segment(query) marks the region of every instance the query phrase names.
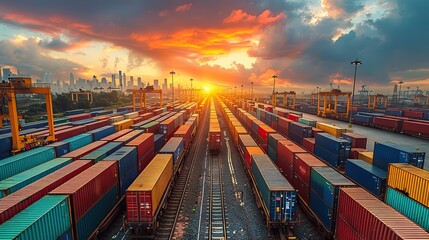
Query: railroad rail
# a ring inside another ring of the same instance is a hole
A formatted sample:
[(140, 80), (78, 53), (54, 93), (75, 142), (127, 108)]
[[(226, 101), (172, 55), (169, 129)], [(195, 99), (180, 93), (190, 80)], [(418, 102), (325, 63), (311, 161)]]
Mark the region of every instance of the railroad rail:
[(218, 155), (210, 155), (210, 183), (209, 206), (209, 210), (208, 239), (227, 239), (227, 231), (226, 227), (227, 225), (227, 221), (225, 212), (224, 197), (223, 185), (222, 176), (222, 161)]

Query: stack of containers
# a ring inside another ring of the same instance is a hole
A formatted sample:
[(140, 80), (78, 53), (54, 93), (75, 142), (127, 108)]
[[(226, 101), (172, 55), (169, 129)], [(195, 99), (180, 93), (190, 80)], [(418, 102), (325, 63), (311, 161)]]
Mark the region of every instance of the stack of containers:
[(181, 161), (183, 157), (184, 151), (184, 143), (183, 138), (177, 137), (172, 137), (164, 146), (160, 151), (159, 153), (162, 154), (172, 154), (173, 156), (173, 165), (175, 166), (175, 170), (178, 166), (178, 161)]
[(292, 184), (297, 190), (298, 194), (301, 198), (308, 206), (310, 203), (310, 193), (311, 171), (311, 167), (326, 167), (327, 165), (317, 158), (312, 155), (308, 153), (298, 153), (294, 155), (293, 166), (293, 179)]
[(279, 115), (278, 120), (277, 131), (283, 135), (284, 136), (288, 136), (290, 123), (294, 122), (293, 121), (284, 117), (280, 117)]
[(260, 123), (257, 127), (257, 140), (263, 150), (266, 152), (268, 151), (268, 134), (275, 133), (276, 133), (276, 131), (270, 127), (263, 123)]
[(277, 133), (272, 133), (274, 134), (269, 134), (268, 139), (268, 151), (267, 153), (269, 157), (274, 161), (272, 162), (276, 162), (277, 158), (278, 147), (278, 142), (287, 140), (286, 138), (281, 135)]
[(123, 120), (112, 124), (115, 128), (116, 131), (121, 131), (119, 130), (127, 129), (131, 128), (131, 127), (133, 124), (133, 120), (131, 119), (125, 119), (127, 120)]
[(423, 168), (424, 164), (425, 157), (425, 153), (408, 147), (389, 142), (377, 143), (376, 141), (374, 148), (373, 165), (387, 172), (389, 163), (406, 163), (410, 164), (419, 168)]
[(89, 160), (94, 161), (94, 163), (99, 161), (103, 159), (109, 155), (116, 151), (124, 145), (122, 142), (110, 142), (97, 149), (82, 157), (81, 156), (81, 160)]
[(419, 225), (427, 231), (429, 231), (429, 172), (407, 164), (390, 164), (389, 166), (386, 197), (386, 203)]
[(165, 135), (166, 137), (166, 141), (167, 141), (173, 136), (175, 124), (175, 117), (171, 117), (161, 122), (160, 121), (159, 127), (160, 133)]
[(115, 142), (123, 142), (121, 143), (125, 144), (131, 141), (143, 133), (143, 130), (134, 130), (112, 141)]
[(0, 201), (0, 225), (20, 212), (44, 196), (49, 192), (88, 168), (92, 165), (92, 161), (85, 161), (77, 160), (58, 170), (46, 176), (11, 194), (7, 196)]
[(124, 196), (126, 190), (131, 184), (135, 180), (139, 173), (138, 164), (137, 151), (135, 147), (122, 147), (120, 149), (103, 159), (103, 161), (115, 161), (116, 163), (119, 175), (119, 181), (120, 197)]
[(55, 158), (32, 168), (10, 177), (4, 180), (0, 181), (0, 198), (3, 198), (8, 195), (19, 190), (20, 189), (38, 180), (63, 167), (72, 162), (72, 158)]
[(70, 152), (70, 144), (66, 142), (55, 142), (53, 143), (48, 145), (48, 147), (53, 147), (55, 152), (55, 156), (57, 157), (61, 157), (61, 156)]
[(389, 131), (399, 132), (402, 127), (402, 120), (386, 117), (374, 117), (373, 120), (373, 126)]
[(360, 239), (417, 239), (421, 240), (425, 239), (429, 239), (429, 234), (414, 223), (361, 188), (341, 188), (339, 196), (339, 200), (335, 238), (339, 240)]
[(324, 123), (317, 123), (316, 125), (316, 129), (317, 128), (324, 131), (325, 132), (332, 135), (336, 137), (341, 137), (343, 133), (346, 133), (347, 131), (347, 129), (338, 127), (336, 126)]
[(277, 159), (276, 164), (279, 168), (282, 173), (286, 178), (288, 181), (292, 182), (293, 178), (293, 167), (294, 155), (298, 153), (304, 153), (308, 152), (296, 144), (289, 140), (282, 140), (284, 141), (279, 141), (277, 147)]
[(252, 156), (252, 162), (251, 171), (255, 181), (256, 186), (259, 191), (264, 204), (264, 208), (269, 212), (269, 218), (270, 222), (290, 222), (296, 220), (296, 191), (286, 179), (281, 175), (276, 167), (266, 154), (256, 154)]
[(164, 134), (155, 134), (154, 137), (154, 154), (157, 154), (162, 147), (164, 146), (165, 142), (165, 138)]
[(90, 134), (79, 134), (79, 135), (69, 138), (66, 139), (61, 142), (64, 142), (69, 143), (70, 149), (70, 151), (73, 151), (89, 144), (93, 142), (92, 135)]
[(67, 158), (72, 158), (73, 160), (77, 160), (84, 156), (101, 147), (107, 144), (109, 142), (105, 141), (97, 141), (83, 147), (70, 152), (62, 156), (62, 157)]
[(358, 159), (347, 159), (345, 166), (345, 175), (380, 199), (384, 199), (384, 196), (386, 188), (387, 172), (380, 169), (362, 160)]
[(369, 151), (368, 152), (365, 148), (365, 151), (359, 151), (357, 154), (357, 158), (362, 160), (370, 164), (373, 164), (373, 152)]
[(140, 129), (144, 130), (144, 132), (149, 133), (159, 133), (160, 125), (161, 124), (157, 121), (153, 121), (151, 122), (141, 126)]
[(321, 222), (327, 232), (331, 234), (335, 233), (335, 224), (337, 213), (336, 215), (338, 200), (338, 196), (340, 188), (355, 187), (356, 185), (336, 171), (330, 167), (311, 167), (310, 192), (310, 207), (317, 217)]
[(257, 144), (251, 136), (247, 134), (244, 134), (239, 136), (238, 147), (238, 149), (241, 155), (244, 156), (246, 146), (247, 147), (255, 147), (259, 146)]
[(73, 239), (88, 239), (91, 234), (115, 205), (118, 199), (118, 171), (115, 161), (102, 161), (92, 166), (73, 178), (49, 193), (51, 195), (59, 195), (68, 200), (69, 214), (71, 217), (72, 225)]
[(347, 140), (351, 143), (351, 148), (363, 148), (365, 149), (367, 145), (367, 137), (354, 133), (342, 133), (342, 138), (346, 139)]
[(109, 141), (109, 142), (114, 140), (122, 136), (127, 134), (133, 130), (131, 129), (126, 129), (119, 131), (112, 134), (101, 139), (101, 141)]
[(316, 127), (317, 121), (313, 120), (311, 120), (304, 118), (300, 118), (299, 117), (298, 122), (312, 127)]
[(315, 138), (304, 138), (303, 141), (302, 145), (304, 149), (308, 150), (309, 152), (314, 154), (315, 140)]
[(302, 145), (303, 141), (304, 138), (308, 138), (312, 137), (312, 127), (301, 123), (296, 122), (292, 122), (289, 126), (289, 130), (288, 137), (293, 141), (300, 145)]
[(139, 173), (143, 171), (146, 166), (148, 165), (152, 158), (153, 158), (155, 149), (154, 148), (154, 134), (152, 133), (144, 133), (139, 136), (130, 142), (126, 144), (126, 146), (133, 147), (137, 148), (138, 167), (138, 171)]
[(103, 138), (115, 133), (115, 128), (112, 126), (105, 126), (100, 128), (87, 132), (87, 134), (91, 134), (92, 136), (92, 141), (97, 141), (102, 139)]
[(193, 126), (189, 125), (182, 125), (174, 132), (173, 136), (176, 137), (181, 137), (185, 140), (184, 141), (185, 148), (187, 148), (191, 138), (192, 129), (191, 127)]
[(85, 125), (87, 131), (90, 131), (107, 126), (110, 124), (110, 120), (108, 119), (105, 119), (96, 121), (94, 119), (94, 122), (86, 124)]
[(344, 169), (344, 165), (350, 153), (350, 142), (346, 140), (338, 138), (326, 133), (320, 133), (316, 135), (315, 142), (315, 149), (314, 151), (315, 155), (321, 158), (327, 162), (332, 166), (340, 169)]

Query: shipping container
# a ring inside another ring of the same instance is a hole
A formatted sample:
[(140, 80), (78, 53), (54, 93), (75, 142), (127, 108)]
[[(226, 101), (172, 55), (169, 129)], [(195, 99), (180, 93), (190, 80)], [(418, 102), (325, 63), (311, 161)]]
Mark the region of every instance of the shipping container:
[(68, 164), (72, 162), (72, 158), (55, 158), (32, 168), (10, 177), (4, 180), (0, 181), (0, 198), (3, 198), (8, 195), (19, 190), (20, 189), (38, 180), (43, 177), (44, 177)]
[(0, 161), (0, 181), (8, 178), (14, 175), (18, 174), (31, 168), (41, 164), (55, 158), (55, 152), (53, 147), (40, 147), (21, 153), (14, 156), (11, 156)]
[(115, 128), (116, 131), (119, 131), (125, 129), (129, 129), (133, 124), (133, 120), (131, 119), (125, 119), (127, 120), (123, 120), (112, 124)]
[(336, 213), (338, 201), (338, 196), (340, 188), (349, 187), (356, 187), (356, 185), (336, 171), (330, 167), (312, 167), (311, 172), (310, 189), (310, 206), (311, 210), (315, 213), (317, 217), (321, 222), (325, 229), (329, 233), (334, 233), (336, 217)]
[(388, 171), (388, 186), (393, 188), (404, 193), (409, 197), (424, 205), (424, 206), (429, 207), (429, 172), (407, 164), (390, 164)]
[(407, 163), (420, 168), (423, 168), (424, 164), (425, 156), (425, 152), (417, 150), (401, 145), (389, 142), (385, 142), (381, 143), (376, 142), (374, 148), (373, 164), (378, 167), (386, 171), (387, 171), (389, 163)]
[(342, 169), (344, 168), (345, 161), (346, 161), (350, 154), (350, 143), (346, 140), (338, 138), (326, 133), (320, 133), (316, 135), (315, 142), (315, 149), (314, 151), (315, 155), (321, 158), (330, 164), (331, 166)]
[(97, 149), (92, 151), (89, 153), (85, 155), (80, 158), (82, 160), (90, 160), (96, 162), (97, 162), (103, 159), (109, 155), (116, 151), (124, 145), (122, 142), (110, 142), (106, 144)]
[(351, 148), (366, 148), (367, 144), (367, 137), (354, 133), (343, 133), (341, 137), (347, 140), (351, 143)]
[(92, 135), (90, 134), (86, 134), (86, 133), (84, 134), (80, 134), (76, 136), (62, 140), (62, 142), (64, 142), (69, 143), (70, 149), (70, 151), (73, 151), (89, 144), (93, 142)]
[(182, 137), (184, 140), (184, 144), (186, 149), (188, 147), (191, 139), (191, 135), (192, 131), (191, 125), (183, 125), (179, 127), (173, 134), (174, 137)]
[(67, 158), (69, 157), (73, 159), (74, 160), (80, 159), (82, 157), (103, 146), (109, 142), (105, 141), (97, 141), (83, 147), (70, 152), (62, 156), (63, 157)]
[(302, 147), (311, 153), (313, 153), (314, 155), (315, 139), (316, 138), (304, 138), (303, 141)]
[(160, 202), (170, 184), (173, 174), (173, 158), (172, 154), (157, 154), (149, 164), (130, 186), (126, 192), (126, 207), (127, 213), (126, 215), (128, 224), (133, 228), (133, 223), (145, 225), (145, 222), (147, 227), (155, 227), (154, 223), (156, 219), (153, 218), (157, 213)]
[(373, 126), (376, 127), (386, 130), (390, 131), (399, 132), (402, 127), (402, 120), (395, 119), (386, 117), (374, 117), (373, 120)]
[(373, 164), (373, 152), (367, 151), (361, 151), (363, 152), (358, 152), (357, 154), (357, 158), (362, 160), (370, 164)]
[(345, 167), (345, 175), (380, 199), (383, 199), (386, 189), (387, 173), (384, 171), (362, 160), (358, 159), (347, 159)]
[(143, 130), (147, 133), (159, 133), (159, 126), (160, 126), (158, 121), (153, 121), (155, 122), (151, 122), (144, 125), (139, 128)]
[(277, 133), (270, 133), (268, 136), (268, 151), (267, 153), (270, 158), (275, 162), (276, 162), (277, 158), (277, 150), (278, 142), (281, 141), (287, 140), (287, 138), (286, 138), (281, 135)]
[(319, 133), (324, 133), (324, 131), (318, 128), (314, 127), (312, 129), (312, 138), (316, 138), (314, 137)]
[(239, 138), (238, 149), (242, 157), (243, 156), (244, 158), (245, 154), (245, 148), (248, 147), (255, 147), (259, 146), (257, 144), (251, 136), (247, 134), (242, 134), (244, 135), (240, 135)]
[(164, 146), (165, 142), (165, 138), (164, 134), (155, 134), (154, 137), (154, 154), (157, 154), (162, 147)]
[(49, 195), (69, 195), (69, 203), (71, 210), (73, 213), (73, 223), (77, 223), (82, 216), (91, 209), (96, 202), (109, 191), (112, 187), (116, 185), (118, 181), (118, 171), (116, 166), (116, 162), (110, 161), (102, 161), (92, 166), (60, 186), (50, 192)]
[(164, 146), (160, 151), (159, 153), (162, 154), (172, 154), (173, 156), (173, 160), (175, 166), (179, 160), (179, 162), (182, 160), (184, 152), (184, 143), (183, 138), (177, 137), (172, 137)]
[(117, 142), (123, 142), (121, 143), (126, 144), (136, 138), (144, 132), (143, 130), (134, 130), (112, 141)]
[(68, 209), (67, 196), (63, 195), (59, 195), (57, 196), (46, 196), (36, 202), (0, 226), (0, 239), (32, 239), (55, 240), (70, 228), (71, 224), (71, 215)]
[(101, 139), (101, 141), (113, 141), (127, 134), (132, 131), (134, 130), (131, 129), (126, 129), (119, 131), (112, 134)]
[(126, 146), (135, 147), (136, 147), (137, 151), (138, 165), (138, 171), (139, 173), (144, 170), (145, 167), (147, 166), (154, 156), (154, 134), (152, 133), (144, 133), (136, 138), (130, 142), (126, 144)]
[(251, 171), (256, 185), (263, 202), (265, 211), (268, 213), (268, 218), (271, 223), (284, 223), (296, 221), (296, 191), (288, 181), (281, 175), (276, 167), (266, 154), (256, 154), (252, 156)]
[(52, 190), (75, 176), (91, 166), (93, 162), (87, 161), (83, 161), (79, 160), (73, 162), (62, 168), (50, 174), (7, 196), (0, 201), (0, 224), (6, 221), (30, 205), (44, 196)]
[[(429, 234), (421, 228), (399, 213), (392, 208), (373, 196), (362, 188), (342, 188), (339, 195), (338, 216), (342, 218), (365, 239), (417, 239), (421, 240), (425, 239), (429, 239)], [(338, 240), (347, 240), (350, 238), (340, 238), (337, 234)]]
[(250, 171), (251, 169), (251, 160), (252, 155), (257, 154), (264, 154), (263, 150), (258, 146), (253, 146), (255, 147), (245, 147), (244, 152), (244, 160), (246, 164), (247, 169)]
[(386, 203), (393, 208), (420, 226), (427, 231), (429, 231), (429, 208), (414, 200), (406, 195), (402, 192), (396, 190), (388, 186), (386, 193)]
[(290, 139), (300, 145), (302, 145), (303, 138), (307, 138), (312, 137), (312, 127), (301, 123), (296, 122), (292, 122), (289, 126), (289, 130), (288, 135), (289, 139)]
[(93, 141), (97, 141), (102, 139), (110, 135), (115, 133), (115, 128), (112, 126), (103, 126), (105, 127), (101, 127), (88, 132), (87, 133), (92, 135), (92, 137)]
[(338, 127), (337, 126), (325, 123), (319, 123), (319, 121), (316, 125), (316, 128), (320, 129), (329, 134), (336, 137), (341, 137), (343, 133), (346, 133), (347, 131), (347, 129)]
[(293, 165), (294, 155), (298, 153), (307, 153), (307, 151), (294, 143), (291, 141), (287, 140), (285, 141), (280, 141), (278, 144), (277, 149), (278, 151), (276, 164), (279, 168), (288, 181), (292, 181), (293, 179)]
[(61, 157), (61, 156), (70, 152), (70, 147), (69, 143), (65, 142), (55, 142), (46, 146), (51, 147), (53, 147), (55, 152), (55, 157)]
[(316, 125), (317, 121), (304, 118), (300, 118), (299, 117), (298, 122), (312, 127), (316, 127)]

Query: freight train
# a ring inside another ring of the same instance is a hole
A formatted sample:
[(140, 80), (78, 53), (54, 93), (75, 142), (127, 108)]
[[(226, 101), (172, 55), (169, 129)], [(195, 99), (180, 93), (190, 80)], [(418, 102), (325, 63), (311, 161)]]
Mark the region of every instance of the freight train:
[[(68, 131), (63, 133), (65, 139), (50, 145), (36, 148), (5, 159), (0, 161), (0, 235), (5, 238), (52, 239), (86, 239), (95, 237), (106, 228), (119, 209), (125, 197), (126, 190), (137, 177), (150, 163), (156, 153), (162, 150), (165, 140), (165, 135), (155, 128), (128, 129), (120, 130), (112, 122), (112, 116), (98, 116), (96, 121), (89, 121), (85, 122), (71, 114), (70, 118), (78, 119), (70, 123), (80, 125), (85, 132), (73, 132), (73, 127)], [(153, 115), (152, 122), (156, 122), (155, 126), (159, 126), (159, 120), (167, 115), (171, 118), (180, 118), (184, 121), (195, 112), (199, 105), (195, 103), (187, 103), (179, 106), (178, 111), (170, 114), (161, 109), (153, 109), (149, 115)], [(145, 113), (131, 113), (123, 116), (137, 124)], [(194, 123), (199, 118), (195, 115), (186, 124), (193, 126), (187, 136), (192, 136)], [(26, 223), (16, 225), (17, 222)], [(178, 154), (179, 159), (184, 157)]]
[(222, 135), (214, 103), (214, 99), (211, 99), (210, 104), (210, 123), (208, 137), (208, 145), (209, 151), (213, 154), (217, 154), (221, 151), (222, 145)]
[[(425, 192), (417, 182), (429, 182), (428, 172), (417, 167), (423, 167), (424, 153), (390, 143), (377, 143), (373, 157), (374, 165), (367, 163), (362, 167), (362, 160), (349, 160), (350, 147), (364, 147), (362, 136), (347, 133), (330, 125), (319, 125), (332, 135), (320, 133), (320, 129), (312, 127), (309, 121), (310, 126), (304, 126), (290, 119), (261, 110), (248, 113), (233, 102), (225, 98), (226, 103), (223, 111), (227, 117), (228, 125), (231, 131), (242, 123), (257, 141), (245, 134), (238, 136), (238, 150), (243, 157), (245, 166), (252, 165), (252, 158), (266, 152), (278, 169), (297, 191), (298, 200), (303, 210), (316, 224), (321, 233), (328, 238), (349, 239), (353, 236), (360, 236), (366, 239), (404, 239), (408, 233), (414, 239), (429, 239), (429, 234), (421, 228), (428, 230), (429, 226), (415, 213), (417, 209), (424, 210), (428, 202), (423, 200), (422, 195), (414, 194), (419, 191)], [(308, 137), (316, 137), (313, 147), (314, 152), (310, 152), (302, 147), (307, 141)], [(373, 169), (379, 169), (388, 183), (383, 185), (382, 176), (377, 178), (377, 172)], [(383, 192), (387, 187), (386, 205), (378, 194)], [(404, 179), (405, 185), (397, 185), (400, 176), (408, 176)], [(375, 225), (373, 231), (366, 231), (364, 226)], [(264, 141), (264, 133), (268, 131), (268, 140)], [(349, 142), (334, 136), (344, 136)], [(393, 169), (403, 169), (401, 173)], [(414, 220), (420, 227), (413, 223), (410, 219)], [(344, 176), (344, 167), (348, 177)], [(400, 186), (400, 192), (394, 189)], [(359, 178), (349, 177), (353, 174)], [(399, 212), (410, 218), (403, 217)], [(402, 223), (407, 227), (402, 229)], [(238, 124), (234, 116), (238, 119)]]

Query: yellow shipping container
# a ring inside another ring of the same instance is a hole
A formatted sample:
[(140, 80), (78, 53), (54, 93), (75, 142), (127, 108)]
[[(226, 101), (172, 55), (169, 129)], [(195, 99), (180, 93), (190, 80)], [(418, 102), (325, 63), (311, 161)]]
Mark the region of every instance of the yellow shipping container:
[(402, 192), (406, 194), (407, 196), (424, 205), (429, 208), (429, 172), (425, 170), (416, 167), (408, 164), (395, 163), (389, 165), (388, 174), (387, 184), (392, 188)]
[(316, 124), (316, 128), (318, 128), (326, 132), (327, 133), (332, 135), (336, 137), (341, 137), (342, 135), (342, 133), (346, 133), (347, 131), (347, 129), (342, 128), (332, 125), (324, 123), (321, 123), (317, 122)]
[(116, 131), (117, 132), (124, 129), (129, 129), (133, 124), (133, 120), (131, 119), (127, 119), (125, 120), (124, 120), (111, 124), (115, 127)]
[(124, 120), (124, 116), (120, 115), (122, 116), (115, 116), (110, 118), (111, 122), (114, 123)]
[(168, 186), (173, 173), (173, 154), (157, 154), (131, 185), (129, 187), (126, 191), (137, 191), (141, 192), (146, 191), (151, 192), (152, 208), (152, 215), (156, 212), (163, 195)]
[(367, 151), (369, 152), (358, 152), (358, 159), (360, 159), (370, 164), (373, 164), (373, 152)]

